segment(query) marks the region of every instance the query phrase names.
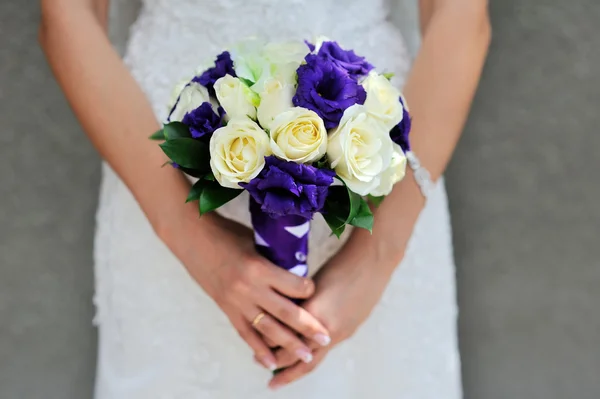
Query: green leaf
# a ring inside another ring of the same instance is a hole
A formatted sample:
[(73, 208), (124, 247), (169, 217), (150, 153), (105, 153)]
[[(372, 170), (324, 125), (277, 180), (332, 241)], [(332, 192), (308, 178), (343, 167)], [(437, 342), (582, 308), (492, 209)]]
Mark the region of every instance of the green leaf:
[(345, 221), (344, 212), (336, 202), (327, 200), (325, 208), (322, 214), (326, 222), (331, 229), (333, 234), (339, 238), (345, 229), (346, 219)]
[(350, 224), (356, 227), (362, 228), (372, 232), (373, 225), (374, 219), (372, 212), (366, 200), (361, 197), (360, 199), (360, 203), (358, 211), (349, 223)]
[(243, 189), (234, 189), (223, 187), (218, 183), (204, 180), (204, 188), (200, 196), (199, 208), (201, 215), (212, 211), (220, 207), (233, 199), (242, 193)]
[(186, 168), (179, 166), (179, 168), (178, 169), (188, 175), (199, 179), (203, 179), (205, 177), (206, 173), (207, 172)]
[(165, 127), (163, 128), (164, 132), (165, 140), (170, 140), (180, 138), (190, 138), (191, 136), (188, 126), (180, 122), (171, 122), (163, 126)]
[(323, 217), (331, 229), (333, 234), (339, 237), (344, 230), (346, 225), (349, 224), (372, 231), (373, 215), (366, 201), (358, 194), (350, 190), (341, 178), (335, 177), (343, 183), (343, 186), (330, 186), (323, 213)]
[(207, 172), (211, 169), (209, 163), (210, 157), (209, 150), (207, 145), (191, 138), (175, 138), (160, 144), (160, 146), (166, 155), (174, 162), (184, 168), (200, 171)]
[(330, 212), (328, 213), (323, 213), (323, 216), (326, 222), (331, 229), (332, 230), (332, 234), (339, 238), (345, 229), (345, 223), (343, 219), (341, 219), (336, 215)]
[(395, 75), (394, 73), (390, 72), (386, 72), (382, 74), (386, 79), (391, 80)]
[(205, 181), (201, 180), (198, 180), (191, 188), (187, 198), (186, 203), (194, 201), (199, 200), (205, 186)]
[(212, 181), (216, 181), (214, 174), (211, 172), (207, 173), (207, 174), (203, 176), (204, 180)]
[(149, 139), (154, 140), (161, 140), (161, 141), (166, 139), (164, 131), (164, 129), (161, 129), (157, 131), (150, 136), (149, 135)]
[(380, 207), (379, 206), (383, 201), (385, 198), (385, 196), (376, 196), (368, 195), (367, 197), (370, 202), (376, 207)]
[(248, 79), (244, 78), (238, 76), (238, 79), (244, 84), (249, 87), (250, 87), (255, 84), (254, 83), (254, 82)]
[(327, 155), (325, 155), (315, 163), (314, 164), (315, 167), (319, 169), (330, 169), (330, 166), (329, 161), (327, 157)]
[(339, 228), (332, 230), (332, 234), (336, 236), (339, 239), (345, 230), (345, 225), (344, 225)]
[(360, 208), (362, 197), (349, 189), (345, 182), (341, 178), (337, 177), (337, 179), (341, 181), (348, 197), (349, 205), (348, 214), (345, 223), (349, 223), (357, 214)]
[(360, 209), (361, 203), (363, 200), (361, 196), (353, 192), (348, 189), (348, 192), (350, 200), (350, 211), (347, 218), (346, 223), (350, 223), (350, 222), (358, 213)]

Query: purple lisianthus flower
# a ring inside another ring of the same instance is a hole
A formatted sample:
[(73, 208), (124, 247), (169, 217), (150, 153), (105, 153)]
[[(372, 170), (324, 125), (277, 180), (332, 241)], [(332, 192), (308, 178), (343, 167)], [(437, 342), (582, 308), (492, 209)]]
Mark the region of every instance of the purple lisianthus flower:
[(368, 74), (374, 67), (374, 66), (367, 62), (365, 58), (357, 55), (351, 50), (343, 50), (336, 41), (326, 41), (322, 43), (317, 54), (319, 56), (329, 59), (341, 68), (347, 71), (350, 76), (356, 80), (360, 77)]
[(261, 210), (274, 218), (289, 215), (297, 215), (310, 219), (317, 212), (323, 209), (328, 192), (329, 186), (333, 183), (334, 171), (326, 169), (319, 169), (310, 165), (281, 160), (272, 155), (265, 158), (266, 163), (260, 174), (248, 183), (240, 183), (241, 186), (247, 190), (255, 201), (261, 206)]
[(395, 126), (394, 126), (390, 132), (390, 136), (393, 142), (394, 142), (400, 146), (404, 152), (410, 151), (409, 133), (410, 133), (412, 121), (407, 109), (405, 102), (401, 96), (399, 101), (400, 101), (403, 106), (403, 116), (401, 121)]
[(211, 95), (215, 96), (214, 83), (220, 78), (228, 74), (234, 77), (236, 77), (232, 60), (229, 51), (225, 51), (218, 55), (215, 61), (215, 66), (210, 68), (203, 72), (200, 76), (197, 76), (192, 80), (206, 87)]
[(363, 87), (350, 77), (346, 71), (340, 68), (332, 61), (326, 58), (310, 54), (306, 56), (306, 63), (297, 68), (298, 82), (296, 93), (292, 100), (294, 105), (313, 110), (322, 118), (327, 129), (337, 127), (345, 109), (355, 104), (364, 104), (366, 97), (366, 93)]
[(222, 126), (222, 122), (225, 115), (225, 111), (222, 107), (218, 107), (217, 114), (213, 109), (212, 105), (208, 102), (204, 102), (197, 108), (185, 114), (181, 122), (189, 127), (190, 133), (193, 138), (202, 138), (208, 141), (215, 130)]
[(304, 42), (308, 47), (311, 53), (312, 52), (316, 49), (314, 48), (316, 48), (314, 44), (310, 43), (308, 40), (304, 40)]

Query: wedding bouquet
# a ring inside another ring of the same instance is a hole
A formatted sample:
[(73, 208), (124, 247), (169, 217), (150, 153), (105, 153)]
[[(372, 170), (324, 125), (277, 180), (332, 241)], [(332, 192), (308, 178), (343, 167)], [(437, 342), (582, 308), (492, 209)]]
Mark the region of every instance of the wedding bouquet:
[(265, 43), (255, 39), (248, 40), (218, 55), (213, 65), (176, 87), (167, 122), (150, 138), (165, 141), (159, 145), (170, 160), (168, 164), (197, 179), (186, 201), (199, 201), (200, 215), (213, 211), (247, 190), (250, 195), (249, 207), (258, 251), (275, 264), (301, 276), (307, 276), (308, 237), (310, 221), (316, 213), (321, 213), (334, 235), (339, 237), (347, 225), (372, 230), (373, 216), (367, 200), (376, 206), (405, 175), (406, 152), (410, 150), (408, 138), (411, 122), (406, 104), (399, 90), (390, 83), (391, 74), (378, 74), (367, 60), (325, 38), (319, 38), (314, 42)]

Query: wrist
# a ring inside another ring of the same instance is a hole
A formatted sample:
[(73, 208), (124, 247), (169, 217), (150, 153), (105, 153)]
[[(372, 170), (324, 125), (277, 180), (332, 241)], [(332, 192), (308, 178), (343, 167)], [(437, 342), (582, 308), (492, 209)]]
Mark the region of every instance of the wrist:
[(197, 202), (185, 202), (189, 192), (191, 184), (187, 177), (177, 169), (164, 167), (158, 177), (162, 180), (159, 184), (154, 183), (153, 195), (150, 195), (150, 200), (146, 202), (140, 201), (143, 205), (146, 215), (156, 234), (164, 243), (171, 247), (172, 242), (181, 238), (182, 232), (191, 228), (198, 222), (199, 214)]
[(386, 274), (397, 266), (404, 256), (407, 245), (419, 216), (425, 204), (425, 200), (415, 180), (411, 170), (408, 170), (405, 178), (395, 186), (391, 194), (387, 196), (377, 209), (373, 209), (374, 217), (373, 233), (363, 229), (354, 229), (352, 235), (347, 243), (348, 251), (353, 252), (353, 256), (360, 257), (368, 257), (371, 263), (378, 266), (376, 270), (381, 270)]
[(176, 208), (170, 207), (163, 210), (160, 220), (154, 227), (158, 237), (178, 260), (185, 269), (210, 297), (216, 300), (218, 292), (211, 278), (215, 267), (218, 263), (218, 250), (214, 248), (215, 220), (218, 216), (211, 213), (200, 217), (197, 202), (184, 203), (180, 200)]

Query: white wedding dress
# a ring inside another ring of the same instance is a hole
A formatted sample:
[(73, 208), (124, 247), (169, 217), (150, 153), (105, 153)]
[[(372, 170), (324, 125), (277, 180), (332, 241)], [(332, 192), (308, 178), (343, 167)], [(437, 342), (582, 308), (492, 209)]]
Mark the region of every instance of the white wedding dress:
[[(382, 300), (355, 336), (332, 350), (324, 362), (309, 376), (274, 393), (265, 388), (271, 373), (253, 363), (251, 351), (239, 337), (219, 309), (190, 277), (184, 268), (157, 237), (127, 188), (108, 166), (104, 164), (95, 251), (97, 323), (99, 330), (99, 352), (95, 399), (253, 399), (274, 398), (297, 399), (457, 399), (461, 397), (460, 366), (457, 348), (455, 282), (450, 223), (443, 183), (437, 185), (418, 221), (404, 259), (393, 276)], [(275, 40), (290, 38), (305, 39), (321, 33), (364, 56), (380, 70), (396, 72), (396, 84), (402, 85), (409, 61), (401, 35), (389, 22), (385, 0), (145, 0), (143, 8), (131, 31), (125, 61), (148, 97), (159, 119), (165, 120), (167, 99), (174, 84), (214, 58), (223, 48), (247, 36), (256, 35)], [(341, 245), (332, 237), (318, 214), (313, 223), (309, 262), (313, 272)], [(248, 224), (247, 197), (242, 196), (227, 206), (223, 214)]]

